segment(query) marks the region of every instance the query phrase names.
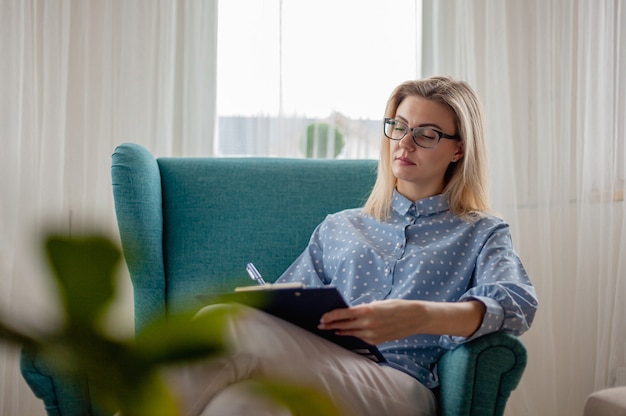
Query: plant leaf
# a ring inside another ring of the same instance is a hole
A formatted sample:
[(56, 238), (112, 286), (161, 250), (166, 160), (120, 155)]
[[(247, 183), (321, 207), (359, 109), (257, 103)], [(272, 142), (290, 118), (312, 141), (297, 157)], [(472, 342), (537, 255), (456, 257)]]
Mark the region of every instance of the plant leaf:
[(229, 318), (238, 309), (235, 307), (216, 307), (205, 309), (202, 314), (195, 315), (191, 313), (176, 313), (160, 319), (149, 325), (136, 336), (135, 347), (137, 355), (148, 362), (161, 364), (192, 360), (222, 353), (225, 348), (223, 336), (225, 327)]
[(121, 258), (121, 252), (111, 241), (104, 237), (98, 236), (88, 236), (77, 238), (71, 238), (52, 235), (45, 240), (46, 252), (60, 290), (69, 326), (82, 328), (89, 330), (98, 327), (98, 322), (114, 295), (114, 272)]
[(31, 349), (40, 347), (38, 341), (27, 335), (17, 330), (12, 328), (0, 321), (0, 338), (21, 346)]

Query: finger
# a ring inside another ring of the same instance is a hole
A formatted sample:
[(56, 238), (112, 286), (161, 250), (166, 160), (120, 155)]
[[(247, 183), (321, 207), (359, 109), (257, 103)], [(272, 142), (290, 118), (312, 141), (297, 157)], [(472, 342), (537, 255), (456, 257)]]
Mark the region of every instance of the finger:
[(333, 323), (338, 322), (354, 319), (355, 317), (353, 312), (351, 308), (344, 308), (340, 309), (336, 309), (326, 313), (320, 318), (320, 323), (328, 325)]
[(318, 325), (318, 329), (337, 330), (346, 330), (359, 328), (355, 319), (343, 319), (341, 320), (336, 320), (324, 322), (320, 321)]

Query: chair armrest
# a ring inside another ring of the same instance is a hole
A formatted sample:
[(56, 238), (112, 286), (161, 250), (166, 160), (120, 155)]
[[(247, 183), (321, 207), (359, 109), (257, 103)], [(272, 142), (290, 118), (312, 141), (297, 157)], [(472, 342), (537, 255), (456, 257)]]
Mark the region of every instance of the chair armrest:
[(502, 415), (511, 392), (519, 383), (527, 362), (527, 351), (521, 340), (514, 336), (502, 333), (492, 333), (474, 340), (444, 354), (438, 363), (438, 370), (441, 382), (440, 389), (440, 414), (444, 416), (483, 415)]
[(23, 348), (20, 359), (20, 370), (25, 380), (35, 395), (42, 400), (48, 416), (102, 416), (106, 414), (92, 406), (88, 380), (84, 375), (63, 373), (52, 367), (35, 352)]

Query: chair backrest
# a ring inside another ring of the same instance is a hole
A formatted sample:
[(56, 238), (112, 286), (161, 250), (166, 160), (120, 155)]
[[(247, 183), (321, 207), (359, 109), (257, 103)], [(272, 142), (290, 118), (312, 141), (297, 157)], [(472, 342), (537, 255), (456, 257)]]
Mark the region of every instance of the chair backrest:
[(306, 246), (313, 230), (328, 214), (344, 209), (362, 206), (371, 190), (376, 174), (376, 160), (346, 160), (251, 158), (155, 158), (144, 148), (134, 144), (125, 144), (118, 147), (113, 156), (112, 172), (116, 212), (125, 256), (134, 285), (136, 325), (140, 329), (153, 315), (192, 306), (198, 293), (231, 291), (235, 286), (252, 284), (245, 271), (246, 262), (253, 262), (268, 281), (273, 281), (293, 262)]

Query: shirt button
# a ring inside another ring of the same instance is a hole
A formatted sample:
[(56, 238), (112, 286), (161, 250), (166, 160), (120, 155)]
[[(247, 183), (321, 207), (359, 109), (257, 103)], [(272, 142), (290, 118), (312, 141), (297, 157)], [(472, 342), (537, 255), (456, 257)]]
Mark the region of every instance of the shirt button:
[(385, 273), (388, 274), (391, 272), (391, 269), (388, 267), (384, 269)]
[(396, 245), (397, 248), (401, 248), (403, 245), (404, 244), (400, 242), (399, 241)]

